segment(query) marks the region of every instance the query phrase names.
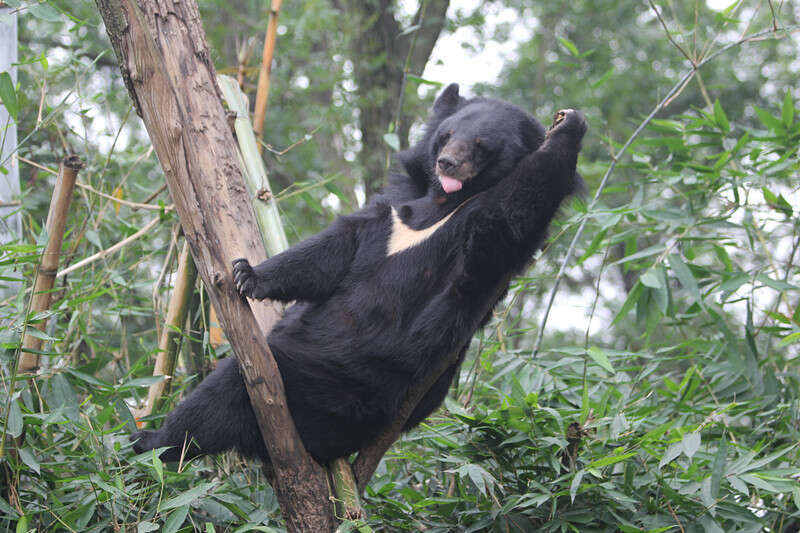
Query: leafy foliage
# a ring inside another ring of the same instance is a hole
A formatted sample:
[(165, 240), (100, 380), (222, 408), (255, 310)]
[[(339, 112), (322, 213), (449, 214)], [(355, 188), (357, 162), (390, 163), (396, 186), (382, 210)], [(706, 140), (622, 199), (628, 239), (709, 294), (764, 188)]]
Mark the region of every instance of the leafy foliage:
[[(621, 157), (597, 203), (575, 202), (529, 275), (519, 278), (487, 327), (477, 336), (445, 410), (393, 447), (367, 490), (368, 523), (347, 523), (342, 530), (715, 532), (796, 531), (800, 526), (800, 487), (798, 483), (800, 312), (798, 305), (800, 96), (794, 87), (797, 35), (779, 30), (775, 38), (741, 45), (703, 68)], [(0, 307), (0, 375), (6, 395), (0, 407), (4, 446), (0, 461), (0, 529), (4, 531), (281, 531), (277, 502), (259, 469), (229, 456), (168, 468), (154, 454), (132, 455), (126, 436), (136, 423), (131, 414), (147, 392), (179, 237), (167, 193), (160, 192), (147, 209), (116, 203), (111, 197), (141, 203), (159, 191), (164, 179), (129, 103), (92, 3), (7, 3), (21, 15), (19, 83), (15, 88), (0, 73), (0, 97), (20, 128), (17, 156), (52, 169), (65, 151), (76, 151), (86, 163), (74, 200), (63, 251), (63, 268), (127, 238), (156, 216), (158, 228), (120, 250), (58, 280), (51, 312), (32, 315), (26, 290), (5, 292)], [(592, 127), (579, 168), (595, 187), (626, 136), (688, 65), (648, 6), (575, 1), (567, 14), (561, 5), (510, 1), (457, 9), (449, 30), (471, 26), (486, 42), (511, 32), (501, 24), (495, 36), (483, 30), (496, 9), (514, 9), (537, 30), (508, 63), (497, 87), (475, 89), (531, 105), (541, 117), (566, 104), (586, 108)], [(284, 12), (266, 131), (275, 150), (266, 157), (293, 240), (308, 234), (357, 204), (357, 106), (347, 39), (336, 28), (346, 24), (334, 2), (288, 3)], [(710, 11), (703, 2), (668, 2), (662, 16), (676, 43), (692, 53), (715, 49), (749, 31), (773, 27), (771, 11), (755, 2), (739, 2), (724, 12)], [(26, 230), (19, 242), (0, 244), (0, 283), (29, 289), (46, 236), (43, 229), (54, 177), (23, 159), (22, 212)], [(236, 69), (235, 36), (261, 33), (262, 2), (207, 3), (205, 18), (219, 70)], [(183, 345), (183, 366), (172, 388), (173, 401), (198, 382), (212, 361), (228, 350), (208, 343), (208, 303), (198, 289)], [(22, 334), (47, 316), (46, 365), (34, 380), (14, 374)], [(546, 297), (577, 224), (586, 224), (545, 329), (544, 348), (532, 356)], [(793, 24), (795, 6), (776, 6), (777, 26)]]

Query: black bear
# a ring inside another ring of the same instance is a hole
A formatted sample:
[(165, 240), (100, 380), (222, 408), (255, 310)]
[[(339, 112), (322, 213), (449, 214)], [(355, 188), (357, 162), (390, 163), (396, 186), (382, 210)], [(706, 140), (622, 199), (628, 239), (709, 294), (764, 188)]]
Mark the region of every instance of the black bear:
[[(465, 99), (459, 95), (458, 85), (452, 84), (437, 98), (422, 141), (398, 156), (406, 172), (393, 174), (384, 193), (353, 214), (337, 218), (327, 229), (254, 267), (245, 258), (234, 261), (233, 276), (240, 294), (251, 298), (296, 301), (267, 338), (284, 381), (289, 409), (307, 450), (320, 462), (347, 455), (369, 443), (393, 420), (410, 387), (428, 375), (441, 359), (460, 349), (459, 362), (488, 309), (497, 303), (496, 285), (511, 274), (521, 271), (542, 244), (548, 225), (564, 199), (583, 186), (575, 166), (587, 124), (579, 111), (560, 111), (547, 131), (533, 116), (506, 102), (480, 97)], [(168, 461), (235, 448), (243, 455), (269, 461), (235, 357), (225, 359), (167, 418), (161, 429), (134, 434), (136, 453), (168, 445), (161, 458)], [(414, 427), (442, 403), (457, 368), (455, 364), (437, 381), (407, 421), (406, 430)]]

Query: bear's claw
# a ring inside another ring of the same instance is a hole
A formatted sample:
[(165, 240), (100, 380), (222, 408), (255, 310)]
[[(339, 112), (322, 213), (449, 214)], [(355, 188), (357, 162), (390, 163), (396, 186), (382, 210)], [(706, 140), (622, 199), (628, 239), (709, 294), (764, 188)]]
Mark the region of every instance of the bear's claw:
[(575, 109), (564, 109), (557, 111), (554, 115), (552, 124), (549, 129), (552, 129), (565, 120), (569, 114), (575, 113)]
[(238, 293), (242, 296), (251, 296), (254, 287), (253, 276), (253, 269), (248, 260), (243, 258), (240, 258), (233, 261), (233, 277), (235, 286)]

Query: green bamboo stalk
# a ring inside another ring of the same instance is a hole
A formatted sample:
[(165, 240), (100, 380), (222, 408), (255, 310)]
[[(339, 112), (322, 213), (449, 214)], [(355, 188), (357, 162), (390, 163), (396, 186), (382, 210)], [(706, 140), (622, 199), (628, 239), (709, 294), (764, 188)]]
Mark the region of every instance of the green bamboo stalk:
[(270, 257), (288, 248), (288, 242), (270, 186), (265, 168), (258, 149), (258, 144), (248, 117), (248, 106), (246, 97), (241, 91), (235, 79), (224, 75), (219, 75), (217, 79), (225, 100), (229, 108), (236, 113), (234, 128), (240, 148), (241, 165), (244, 172), (245, 181), (253, 201), (253, 205), (266, 250)]
[(197, 271), (187, 243), (185, 243), (179, 257), (178, 268), (164, 326), (159, 343), (159, 351), (153, 373), (154, 376), (164, 376), (165, 380), (152, 384), (149, 389), (147, 401), (144, 408), (135, 414), (139, 417), (147, 416), (157, 409), (164, 397), (169, 391), (178, 357), (181, 335), (183, 329), (185, 325), (190, 301), (193, 294), (197, 275)]

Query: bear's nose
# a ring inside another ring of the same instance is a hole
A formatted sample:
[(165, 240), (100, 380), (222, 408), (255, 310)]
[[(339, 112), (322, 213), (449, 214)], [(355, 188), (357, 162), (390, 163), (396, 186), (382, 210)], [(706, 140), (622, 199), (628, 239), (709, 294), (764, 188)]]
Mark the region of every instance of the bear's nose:
[(446, 156), (441, 156), (437, 161), (438, 167), (442, 173), (447, 173), (453, 170), (457, 166), (457, 162), (451, 158)]

